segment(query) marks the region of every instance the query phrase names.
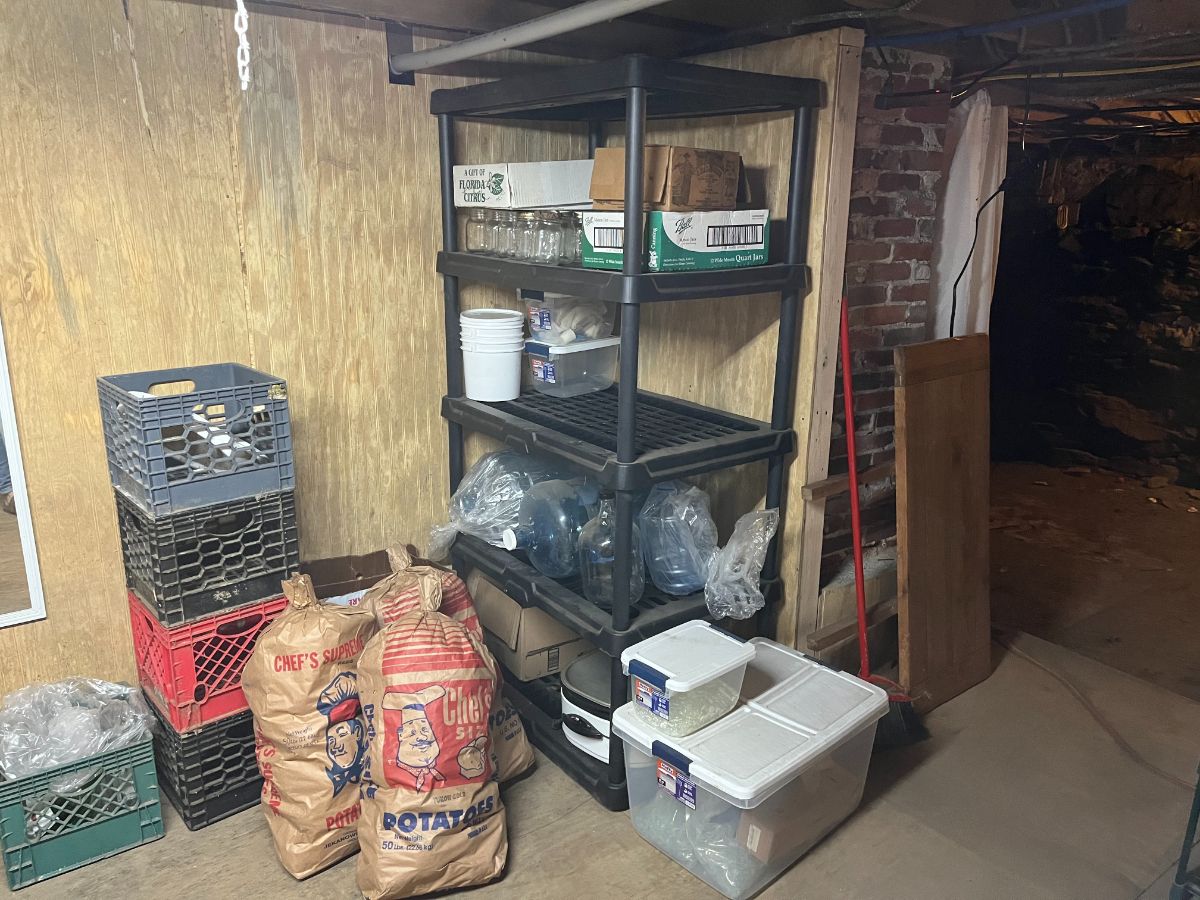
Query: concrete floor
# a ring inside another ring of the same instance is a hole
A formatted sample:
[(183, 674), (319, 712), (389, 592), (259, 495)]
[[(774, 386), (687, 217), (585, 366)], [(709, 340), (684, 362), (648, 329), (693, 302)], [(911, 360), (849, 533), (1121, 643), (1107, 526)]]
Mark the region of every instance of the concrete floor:
[[(996, 671), (986, 682), (937, 710), (927, 720), (933, 737), (926, 743), (874, 759), (863, 807), (761, 896), (765, 900), (932, 900), (1041, 900), (1046, 897), (1085, 900), (1164, 900), (1200, 753), (1200, 704), (1033, 637), (1014, 635), (1009, 648), (995, 645)], [(502, 881), (472, 892), (471, 897), (522, 900), (617, 897), (690, 900), (718, 896), (639, 839), (624, 814), (607, 813), (544, 758), (534, 774), (506, 791), (511, 839), (508, 873)], [(171, 813), (165, 839), (20, 892), (22, 900), (75, 897), (103, 900), (176, 897), (289, 897), (328, 900), (356, 897), (353, 860), (298, 884), (277, 865), (260, 811), (251, 810), (197, 833), (188, 833)]]
[(1059, 469), (1033, 464), (1000, 464), (992, 469), (992, 623), (1030, 633), (1200, 701), (1200, 655), (1194, 639), (1200, 632), (1200, 596), (1195, 588), (1200, 575), (1200, 494), (1171, 484), (1150, 488), (1143, 481), (1101, 471)]

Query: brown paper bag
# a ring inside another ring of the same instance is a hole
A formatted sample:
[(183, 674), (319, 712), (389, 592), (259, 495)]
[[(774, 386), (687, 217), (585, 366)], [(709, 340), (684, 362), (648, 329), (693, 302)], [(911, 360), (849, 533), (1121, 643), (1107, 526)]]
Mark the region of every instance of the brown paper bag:
[(297, 575), (282, 584), (290, 604), (260, 636), (243, 674), (243, 689), (254, 715), (257, 757), (264, 780), (262, 803), (281, 864), (296, 878), (305, 878), (357, 851), (356, 823), (360, 814), (359, 785), (367, 741), (357, 685), (357, 662), (363, 647), (378, 628), (372, 612), (364, 608), (324, 604), (317, 600), (308, 575)]
[(363, 774), (363, 807), (359, 825), (360, 856), (357, 867), (357, 886), (369, 900), (405, 897), (487, 883), (503, 873), (508, 847), (505, 813), (493, 773), (488, 743), (488, 721), (498, 683), (496, 664), (475, 633), (439, 611), (442, 579), (436, 571), (417, 575), (420, 607), (392, 623), (369, 642), (359, 661), (360, 692), (369, 741)]
[[(379, 582), (363, 596), (362, 605), (374, 610), (381, 628), (421, 608), (421, 578), (425, 576), (436, 577), (440, 582), (442, 597), (440, 612), (460, 623), (482, 644), (483, 634), (471, 596), (464, 581), (454, 572), (426, 562), (415, 560), (404, 546), (397, 546), (387, 550), (394, 573)], [(534, 764), (534, 755), (520, 718), (509, 702), (498, 690), (490, 724), (493, 761), (500, 782), (506, 782), (526, 772)]]

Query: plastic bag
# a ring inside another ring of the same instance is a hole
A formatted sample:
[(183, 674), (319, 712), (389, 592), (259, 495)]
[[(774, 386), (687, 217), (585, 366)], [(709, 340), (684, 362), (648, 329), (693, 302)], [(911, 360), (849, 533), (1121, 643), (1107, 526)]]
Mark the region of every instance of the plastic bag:
[(762, 609), (765, 602), (760, 586), (761, 572), (768, 546), (778, 527), (779, 515), (777, 508), (748, 513), (737, 521), (730, 541), (712, 557), (705, 589), (708, 610), (716, 618), (746, 619)]
[(458, 532), (472, 535), (494, 546), (503, 546), (503, 531), (517, 526), (521, 504), (526, 491), (533, 485), (543, 481), (573, 475), (562, 464), (539, 457), (514, 451), (503, 451), (484, 455), (467, 473), (451, 498), (448, 523), (431, 529), (428, 557), (433, 560), (446, 559)]
[(708, 494), (700, 488), (675, 480), (657, 484), (651, 491), (639, 515), (639, 525), (645, 562), (652, 580), (657, 588), (670, 595), (683, 596), (697, 592), (704, 587), (710, 563), (717, 550), (717, 529), (710, 512)]
[(6, 780), (13, 780), (99, 753), (132, 745), (146, 739), (152, 732), (152, 715), (139, 691), (126, 685), (85, 678), (72, 678), (58, 683), (31, 685), (8, 694), (0, 710), (0, 770)]

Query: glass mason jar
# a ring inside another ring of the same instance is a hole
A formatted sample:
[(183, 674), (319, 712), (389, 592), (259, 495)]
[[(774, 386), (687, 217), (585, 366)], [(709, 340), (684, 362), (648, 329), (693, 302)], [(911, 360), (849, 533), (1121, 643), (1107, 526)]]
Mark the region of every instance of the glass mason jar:
[(535, 262), (544, 265), (559, 265), (563, 242), (563, 232), (559, 215), (552, 211), (541, 212), (538, 217), (535, 253)]
[(513, 258), (516, 254), (516, 216), (514, 212), (507, 210), (496, 210), (492, 218), (491, 231), (491, 241), (492, 253), (500, 257)]
[(562, 250), (560, 256), (560, 265), (577, 266), (581, 264), (581, 226), (579, 215), (574, 212), (562, 212), (560, 216), (560, 224), (562, 231)]
[(476, 253), (489, 254), (493, 252), (492, 225), (490, 211), (483, 208), (474, 208), (469, 210), (466, 226), (466, 248), (468, 252)]
[(536, 257), (539, 219), (539, 213), (531, 211), (517, 213), (516, 230), (516, 258), (523, 261), (534, 261)]
[[(602, 495), (598, 514), (583, 529), (579, 536), (578, 551), (582, 587), (585, 597), (601, 609), (612, 610), (616, 572), (616, 517), (615, 498)], [(635, 521), (632, 527), (630, 554), (631, 564), (629, 588), (629, 601), (631, 606), (641, 598), (645, 584), (645, 573), (639, 528)]]

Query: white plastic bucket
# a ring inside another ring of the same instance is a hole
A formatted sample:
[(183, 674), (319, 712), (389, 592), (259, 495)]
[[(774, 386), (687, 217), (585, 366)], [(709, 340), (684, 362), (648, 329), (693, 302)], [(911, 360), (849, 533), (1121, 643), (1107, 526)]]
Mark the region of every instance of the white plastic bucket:
[(481, 347), (477, 349), (468, 349), (465, 341), (462, 352), (465, 394), (468, 399), (484, 402), (498, 402), (516, 399), (520, 393), (523, 345), (517, 342), (512, 349), (504, 347)]
[(524, 343), (519, 340), (500, 343), (480, 342), (463, 340), (460, 345), (463, 351), (474, 352), (488, 352), (492, 353), (501, 352), (509, 352), (523, 349)]

